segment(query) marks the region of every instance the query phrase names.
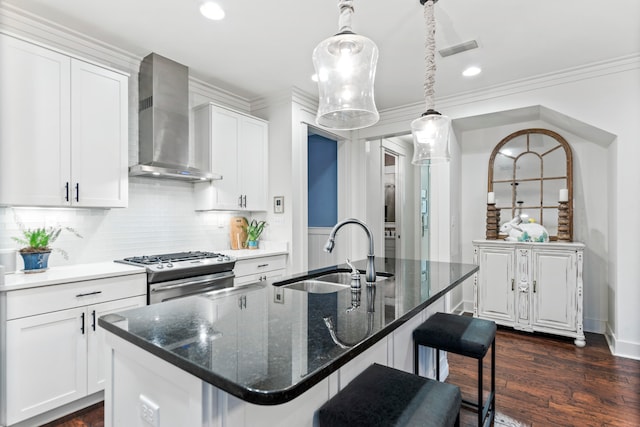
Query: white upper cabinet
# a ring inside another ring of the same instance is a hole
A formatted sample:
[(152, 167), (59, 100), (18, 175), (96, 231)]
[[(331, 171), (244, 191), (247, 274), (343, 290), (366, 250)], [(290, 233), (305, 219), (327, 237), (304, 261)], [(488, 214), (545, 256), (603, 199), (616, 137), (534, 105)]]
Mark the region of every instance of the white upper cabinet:
[(126, 207), (128, 195), (127, 172), (128, 138), (128, 76), (84, 62), (45, 48), (4, 35), (0, 36), (0, 205), (39, 206), (118, 207)]
[(230, 210), (267, 211), (268, 147), (268, 123), (260, 119), (210, 104), (205, 104), (194, 109), (194, 123), (195, 137), (199, 144), (210, 144), (212, 172), (222, 175), (222, 179), (208, 183), (195, 183), (196, 203), (196, 210)]
[(71, 78), (72, 85), (71, 168), (71, 178), (74, 188), (71, 204), (84, 207), (126, 207), (128, 199), (128, 81), (127, 76), (87, 63), (73, 60)]

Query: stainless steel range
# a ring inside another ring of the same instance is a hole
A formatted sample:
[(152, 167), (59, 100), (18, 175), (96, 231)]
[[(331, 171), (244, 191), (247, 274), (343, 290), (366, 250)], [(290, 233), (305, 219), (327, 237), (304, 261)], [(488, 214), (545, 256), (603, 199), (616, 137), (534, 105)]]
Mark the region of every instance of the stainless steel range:
[(235, 258), (217, 253), (196, 251), (125, 258), (116, 262), (145, 267), (147, 272), (148, 291), (147, 296), (147, 303), (152, 304), (233, 286)]

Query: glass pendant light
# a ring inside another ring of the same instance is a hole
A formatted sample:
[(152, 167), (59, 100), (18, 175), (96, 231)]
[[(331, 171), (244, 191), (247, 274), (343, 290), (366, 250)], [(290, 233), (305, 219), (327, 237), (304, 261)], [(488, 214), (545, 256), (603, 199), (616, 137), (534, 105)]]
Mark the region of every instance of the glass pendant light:
[(379, 114), (376, 108), (374, 98), (374, 82), (378, 53), (378, 49), (374, 42), (363, 36), (354, 33), (351, 29), (351, 18), (354, 11), (353, 0), (338, 0), (339, 13), (339, 33), (319, 43), (312, 53), (319, 91), (319, 104), (316, 120), (317, 124), (330, 129), (347, 130), (363, 128), (375, 124), (379, 119)]
[(426, 105), (426, 112), (419, 118), (414, 120), (411, 124), (414, 146), (414, 152), (412, 161), (413, 165), (428, 165), (441, 162), (450, 161), (449, 142), (450, 119), (434, 110), (434, 93), (436, 64), (435, 63), (435, 28), (434, 5), (437, 0), (419, 0), (424, 7), (424, 13), (427, 29), (425, 48), (426, 48), (426, 62), (424, 88)]

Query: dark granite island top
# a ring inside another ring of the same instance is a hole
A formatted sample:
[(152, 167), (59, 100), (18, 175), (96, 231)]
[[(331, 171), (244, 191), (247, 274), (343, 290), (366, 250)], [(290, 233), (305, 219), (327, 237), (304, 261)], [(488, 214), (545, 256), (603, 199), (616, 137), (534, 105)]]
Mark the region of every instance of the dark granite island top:
[[(278, 405), (294, 399), (382, 339), (468, 278), (478, 269), (477, 265), (398, 259), (376, 258), (376, 270), (380, 273), (389, 273), (393, 276), (377, 282), (376, 287), (367, 287), (362, 274), (362, 291), (353, 295), (350, 288), (330, 293), (312, 293), (276, 286), (310, 274), (315, 276), (338, 268), (349, 272), (345, 265), (330, 267), (281, 279), (181, 299), (105, 316), (99, 319), (99, 325), (108, 331), (214, 386), (247, 402), (263, 405)], [(324, 318), (330, 318), (335, 328), (331, 332)], [(356, 266), (364, 269), (365, 261), (357, 261)], [(351, 309), (359, 296), (359, 307)]]

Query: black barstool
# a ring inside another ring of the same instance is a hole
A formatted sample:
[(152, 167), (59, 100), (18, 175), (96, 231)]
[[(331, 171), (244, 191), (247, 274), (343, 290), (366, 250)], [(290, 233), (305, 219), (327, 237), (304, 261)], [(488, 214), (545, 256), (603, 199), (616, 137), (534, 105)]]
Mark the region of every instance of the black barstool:
[(459, 415), (461, 404), (461, 395), (459, 387), (449, 384), (439, 382), (378, 364), (372, 364), (319, 409), (319, 426), (324, 427), (369, 427), (404, 426), (437, 427), (459, 427)]
[[(436, 349), (436, 378), (440, 379), (439, 350), (474, 358), (478, 360), (478, 398), (477, 403), (462, 399), (462, 403), (477, 410), (478, 414), (478, 426), (483, 426), (488, 418), (490, 426), (495, 416), (495, 338), (497, 327), (493, 321), (452, 314), (436, 313), (413, 331), (414, 347), (414, 372), (418, 375), (418, 352), (420, 345)], [(491, 391), (485, 403), (483, 403), (483, 359), (488, 351), (491, 346)]]

